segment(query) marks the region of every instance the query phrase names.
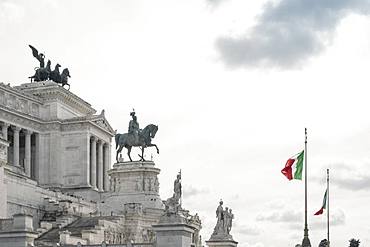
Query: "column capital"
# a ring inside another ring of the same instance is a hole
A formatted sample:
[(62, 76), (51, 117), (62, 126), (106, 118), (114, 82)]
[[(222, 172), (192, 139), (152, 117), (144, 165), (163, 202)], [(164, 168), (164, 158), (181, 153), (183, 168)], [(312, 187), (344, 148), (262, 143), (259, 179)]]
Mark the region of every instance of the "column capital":
[(91, 135), (90, 137), (91, 141), (97, 142), (98, 138), (95, 136)]
[(5, 127), (7, 128), (11, 125), (9, 123), (3, 122), (2, 127)]
[(18, 132), (23, 128), (16, 126), (11, 126), (12, 130), (16, 132)]
[(32, 135), (33, 133), (33, 131), (31, 130), (26, 129), (24, 132), (26, 135)]

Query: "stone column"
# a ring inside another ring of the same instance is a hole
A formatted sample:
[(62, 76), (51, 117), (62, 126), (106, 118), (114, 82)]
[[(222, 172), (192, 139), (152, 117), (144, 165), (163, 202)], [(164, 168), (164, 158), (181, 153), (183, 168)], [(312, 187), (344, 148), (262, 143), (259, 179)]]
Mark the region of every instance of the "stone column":
[(91, 164), (90, 168), (91, 172), (91, 185), (93, 189), (97, 189), (96, 176), (96, 144), (97, 140), (93, 135), (91, 138), (90, 154), (91, 158)]
[(104, 184), (103, 182), (105, 191), (109, 191), (109, 178), (108, 171), (110, 168), (110, 145), (111, 144), (107, 143), (104, 146)]
[(26, 134), (25, 139), (25, 172), (28, 177), (31, 177), (31, 136), (33, 132), (29, 130), (26, 130), (25, 133)]
[(16, 126), (12, 126), (13, 134), (13, 165), (19, 167), (19, 133), (21, 129), (21, 128)]
[(40, 168), (42, 167), (41, 162), (41, 154), (40, 137), (40, 133), (36, 133), (34, 134), (35, 138), (35, 155), (34, 172), (34, 179), (39, 182), (40, 182), (40, 178), (41, 170)]
[(8, 139), (8, 127), (11, 126), (7, 123), (3, 123), (2, 127), (2, 131), (3, 139), (6, 140)]
[(104, 177), (103, 162), (103, 144), (102, 140), (99, 140), (98, 143), (98, 177), (98, 187), (99, 191), (103, 191), (103, 181)]

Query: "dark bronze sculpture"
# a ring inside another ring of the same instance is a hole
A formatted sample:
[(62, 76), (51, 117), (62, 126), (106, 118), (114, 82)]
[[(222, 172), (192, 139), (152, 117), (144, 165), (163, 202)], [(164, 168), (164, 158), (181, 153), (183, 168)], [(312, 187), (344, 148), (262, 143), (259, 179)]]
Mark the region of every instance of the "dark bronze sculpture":
[(116, 161), (119, 162), (118, 157), (124, 146), (128, 151), (128, 156), (131, 162), (132, 160), (130, 155), (132, 147), (140, 147), (142, 152), (140, 157), (140, 161), (145, 161), (144, 156), (144, 149), (148, 147), (156, 147), (158, 155), (159, 154), (159, 150), (156, 144), (151, 143), (152, 138), (154, 138), (158, 129), (158, 125), (150, 124), (141, 130), (139, 127), (139, 123), (137, 122), (137, 118), (134, 111), (130, 113), (132, 119), (129, 124), (129, 129), (128, 133), (123, 134), (119, 134), (119, 133), (115, 135), (116, 151), (117, 149), (116, 156)]
[(51, 70), (50, 68), (51, 62), (52, 61), (48, 60), (46, 68), (35, 68), (35, 74), (33, 76), (29, 77), (31, 79), (31, 83), (34, 79), (34, 81), (43, 81), (48, 80)]
[(360, 240), (351, 239), (350, 241), (349, 239), (350, 245), (349, 247), (359, 247), (360, 241)]
[(45, 55), (42, 53), (39, 54), (37, 50), (37, 49), (30, 45), (28, 46), (31, 48), (33, 56), (40, 62), (40, 64), (39, 68), (44, 68), (44, 61)]
[(29, 77), (32, 83), (32, 81), (40, 81), (51, 80), (57, 83), (62, 85), (63, 88), (65, 86), (63, 85), (68, 85), (68, 91), (70, 88), (70, 84), (68, 84), (68, 77), (71, 77), (69, 73), (69, 72), (68, 68), (65, 68), (61, 74), (59, 70), (60, 66), (62, 65), (56, 64), (55, 68), (52, 72), (51, 69), (51, 62), (49, 59), (46, 68), (44, 67), (44, 63), (45, 55), (41, 53), (39, 54), (37, 50), (37, 49), (30, 45), (29, 46), (32, 51), (33, 56), (40, 62), (40, 67), (36, 67), (35, 69), (35, 73), (33, 76)]
[(329, 246), (328, 243), (327, 239), (324, 239), (320, 242), (319, 247), (328, 247)]

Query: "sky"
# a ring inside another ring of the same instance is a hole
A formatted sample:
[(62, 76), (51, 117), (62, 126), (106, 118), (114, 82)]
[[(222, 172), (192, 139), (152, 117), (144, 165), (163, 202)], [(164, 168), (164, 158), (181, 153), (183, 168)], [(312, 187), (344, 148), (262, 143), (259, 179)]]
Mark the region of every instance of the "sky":
[(130, 111), (135, 108), (141, 128), (151, 123), (158, 124), (159, 130), (154, 140), (160, 150), (159, 156), (154, 150), (147, 150), (147, 159), (151, 156), (160, 170), (160, 192), (162, 199), (170, 198), (174, 179), (178, 171), (182, 170), (184, 192), (183, 205), (192, 212), (200, 215), (203, 225), (201, 236), (208, 241), (216, 222), (215, 211), (220, 199), (233, 210), (235, 217), (231, 233), (241, 247), (279, 247), (294, 246), (303, 240), (304, 186), (303, 181), (288, 181), (280, 172), (287, 159), (304, 148), (304, 127), (308, 128), (308, 221), (312, 246), (316, 246), (326, 237), (325, 216), (312, 216), (320, 208), (325, 188), (326, 168), (331, 172), (330, 208), (332, 246), (347, 246), (350, 238), (361, 239), (361, 246), (370, 246), (370, 212), (367, 207), (370, 200), (370, 121), (369, 107), (370, 21), (370, 0), (281, 0), (277, 1), (211, 0), (147, 0), (104, 1), (40, 0), (0, 0), (0, 81), (16, 86), (27, 82), (38, 64), (27, 44), (31, 44), (50, 59), (53, 67), (57, 63), (69, 68), (71, 91), (90, 103), (99, 112), (104, 109), (109, 122), (120, 134), (127, 131)]

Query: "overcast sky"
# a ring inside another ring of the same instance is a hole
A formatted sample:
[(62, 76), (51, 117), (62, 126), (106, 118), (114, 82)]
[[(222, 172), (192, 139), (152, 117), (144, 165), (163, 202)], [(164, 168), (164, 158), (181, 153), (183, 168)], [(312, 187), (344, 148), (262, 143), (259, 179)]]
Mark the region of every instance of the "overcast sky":
[(301, 0), (255, 1), (236, 0), (82, 1), (63, 0), (15, 1), (0, 0), (0, 80), (13, 86), (26, 83), (38, 64), (27, 45), (31, 44), (44, 53), (54, 67), (57, 62), (70, 70), (71, 91), (92, 104), (100, 112), (103, 108), (111, 125), (121, 133), (126, 132), (132, 107), (136, 110), (141, 128), (150, 123), (159, 124), (159, 131), (153, 142), (159, 144), (160, 154), (147, 150), (147, 158), (152, 152), (157, 166), (161, 169), (161, 199), (169, 198), (176, 173), (183, 169), (184, 205), (194, 213), (198, 212), (203, 222), (202, 239), (208, 240), (216, 222), (215, 211), (220, 199), (235, 212), (233, 235), (241, 247), (279, 247), (294, 246), (303, 239), (304, 185), (299, 181), (288, 182), (280, 172), (288, 158), (303, 149), (304, 127), (309, 130), (309, 233), (313, 247), (326, 236), (325, 216), (312, 216), (320, 208), (325, 188), (325, 169), (331, 167), (332, 185), (331, 190), (332, 246), (347, 246), (350, 238), (360, 238), (362, 246), (370, 246), (369, 206), (370, 198), (370, 118), (369, 110), (370, 20), (370, 0)]

